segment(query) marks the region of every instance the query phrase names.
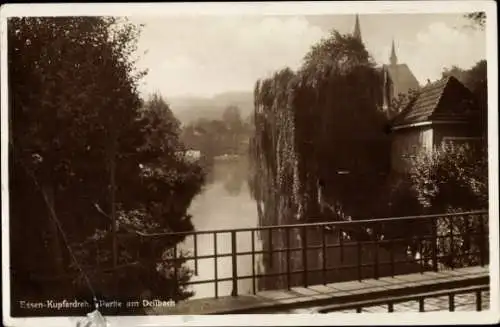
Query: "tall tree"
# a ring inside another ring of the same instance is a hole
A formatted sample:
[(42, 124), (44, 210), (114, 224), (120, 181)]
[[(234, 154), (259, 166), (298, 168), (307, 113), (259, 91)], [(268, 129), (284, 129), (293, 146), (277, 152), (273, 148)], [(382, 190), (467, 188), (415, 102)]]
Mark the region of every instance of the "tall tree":
[(255, 135), (251, 142), (254, 174), (254, 179), (251, 183), (254, 195), (261, 204), (259, 210), (267, 223), (279, 221), (281, 215), (292, 217), (296, 215), (301, 219), (320, 216), (322, 202), (341, 203), (348, 214), (359, 216), (367, 213), (359, 210), (359, 201), (368, 200), (368, 194), (362, 190), (372, 190), (377, 184), (377, 176), (388, 169), (388, 139), (384, 132), (385, 116), (377, 109), (381, 98), (380, 90), (381, 80), (373, 62), (362, 43), (352, 37), (333, 32), (329, 37), (313, 47), (304, 59), (304, 64), (296, 74), (288, 69), (278, 72), (271, 78), (257, 83), (255, 94)]
[[(334, 31), (330, 36), (314, 46), (305, 57), (302, 67), (296, 72), (286, 68), (274, 74), (271, 78), (258, 81), (255, 88), (254, 136), (250, 139), (251, 174), (249, 181), (252, 196), (256, 199), (260, 225), (292, 224), (298, 222), (344, 219), (345, 214), (360, 218), (370, 213), (372, 194), (378, 190), (388, 169), (389, 150), (388, 137), (385, 132), (386, 115), (378, 108), (382, 98), (381, 77), (368, 53), (360, 41), (348, 35), (342, 35)], [(288, 240), (285, 232), (273, 237), (273, 247), (303, 246), (307, 235), (298, 235)], [(287, 269), (283, 264), (288, 261), (284, 258), (275, 260), (272, 269), (281, 272)], [(293, 259), (291, 269), (303, 269), (301, 261)], [(318, 266), (318, 258), (310, 258), (309, 265)], [(284, 278), (273, 282), (274, 286), (284, 283)], [(267, 259), (264, 255), (264, 264), (268, 270)]]
[(454, 76), (468, 88), (469, 88), (476, 98), (481, 114), (484, 128), (483, 129), (486, 135), (487, 127), (488, 106), (487, 83), (487, 60), (480, 60), (471, 68), (467, 70), (454, 66), (449, 69), (445, 69), (442, 73), (443, 77), (448, 76)]
[[(136, 231), (183, 231), (193, 229), (185, 211), (191, 199), (201, 188), (203, 175), (200, 169), (176, 157), (178, 125), (159, 98), (154, 98), (144, 106), (137, 92), (137, 83), (146, 72), (135, 70), (135, 53), (140, 27), (115, 18), (83, 17), (31, 18), (9, 18), (8, 26), (9, 89), (11, 133), (10, 151), (11, 251), (13, 274), (12, 296), (16, 297), (30, 295), (41, 297), (72, 296), (81, 291), (90, 296), (89, 283), (76, 289), (71, 277), (74, 271), (81, 277), (87, 276), (94, 291), (112, 295), (137, 296), (144, 287), (159, 291), (163, 296), (179, 298), (182, 291), (171, 277), (162, 279), (171, 282), (164, 288), (157, 288), (157, 277), (155, 262), (160, 259), (160, 252), (145, 258), (147, 251), (138, 253)], [(105, 270), (100, 268), (112, 268), (112, 239), (116, 240), (117, 266), (129, 268)], [(167, 244), (161, 244), (160, 248), (171, 247), (181, 239), (169, 239)], [(75, 255), (85, 274), (79, 273), (71, 254)], [(119, 290), (113, 287), (113, 282), (122, 282)], [(119, 224), (111, 223), (114, 216)], [(142, 283), (130, 283), (135, 279)], [(131, 234), (124, 238), (120, 234)]]
[(450, 68), (445, 68), (442, 73), (442, 77), (452, 76), (456, 78), (463, 83), (466, 83), (467, 79), (467, 72), (459, 67), (455, 65), (454, 65)]

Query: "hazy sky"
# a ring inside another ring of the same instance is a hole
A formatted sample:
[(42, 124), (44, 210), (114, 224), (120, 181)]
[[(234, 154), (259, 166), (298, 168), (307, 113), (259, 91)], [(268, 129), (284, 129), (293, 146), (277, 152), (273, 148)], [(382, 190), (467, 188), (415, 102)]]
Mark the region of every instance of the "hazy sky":
[[(143, 94), (158, 90), (166, 97), (187, 95), (207, 96), (226, 91), (252, 91), (256, 80), (286, 66), (296, 69), (311, 46), (327, 34), (333, 28), (343, 33), (352, 33), (355, 15), (301, 16), (181, 16), (134, 18), (133, 22), (145, 24), (139, 43), (139, 52), (149, 51), (139, 61), (139, 66), (150, 70), (141, 87)], [(406, 14), (402, 15), (373, 14), (360, 16), (361, 32), (366, 46), (378, 64), (387, 63), (390, 51), (391, 39), (395, 39), (399, 63), (407, 63), (421, 84), (428, 79), (436, 80), (445, 66), (456, 65), (463, 68), (469, 68), (479, 60), (486, 57), (486, 37), (485, 32), (465, 27), (470, 23), (458, 14)]]

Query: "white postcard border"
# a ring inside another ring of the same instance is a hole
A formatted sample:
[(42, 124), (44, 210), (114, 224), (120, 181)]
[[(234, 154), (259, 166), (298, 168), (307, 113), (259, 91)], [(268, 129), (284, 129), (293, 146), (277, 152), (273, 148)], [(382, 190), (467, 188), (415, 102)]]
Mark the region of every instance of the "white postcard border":
[(2, 290), (4, 325), (9, 326), (75, 326), (77, 321), (77, 317), (25, 318), (10, 318), (9, 236), (8, 152), (7, 48), (6, 18), (14, 16), (82, 16), (105, 15), (122, 16), (207, 15), (268, 15), (357, 14), (392, 13), (396, 14), (409, 13), (460, 13), (483, 11), (487, 13), (486, 27), (488, 74), (488, 115), (489, 150), (490, 244), (490, 310), (481, 312), (370, 314), (368, 320), (365, 314), (298, 314), (195, 316), (159, 316), (107, 317), (111, 326), (127, 325), (136, 326), (174, 325), (197, 326), (216, 325), (220, 326), (241, 325), (373, 325), (378, 324), (393, 325), (416, 324), (420, 325), (437, 324), (477, 324), (498, 323), (500, 319), (499, 285), (499, 254), (495, 249), (499, 249), (498, 189), (498, 71), (496, 1), (373, 1), (342, 2), (333, 2), (200, 3), (125, 3), (103, 4), (10, 4), (1, 7), (1, 71), (1, 142), (2, 228)]

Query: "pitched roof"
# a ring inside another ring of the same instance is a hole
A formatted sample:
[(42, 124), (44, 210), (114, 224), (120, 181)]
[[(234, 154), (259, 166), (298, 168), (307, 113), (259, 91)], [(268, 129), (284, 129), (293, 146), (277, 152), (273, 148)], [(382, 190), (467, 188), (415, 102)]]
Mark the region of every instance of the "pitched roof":
[(383, 67), (388, 73), (389, 77), (393, 84), (394, 88), (396, 92), (395, 96), (400, 93), (407, 93), (411, 89), (419, 89), (419, 82), (413, 74), (407, 64), (397, 64), (395, 65), (384, 65)]
[(393, 126), (398, 126), (434, 120), (443, 120), (462, 121), (470, 119), (472, 114), (476, 113), (475, 101), (471, 92), (460, 82), (455, 77), (449, 76), (428, 85), (419, 90), (417, 94), (408, 102), (401, 112), (393, 121)]

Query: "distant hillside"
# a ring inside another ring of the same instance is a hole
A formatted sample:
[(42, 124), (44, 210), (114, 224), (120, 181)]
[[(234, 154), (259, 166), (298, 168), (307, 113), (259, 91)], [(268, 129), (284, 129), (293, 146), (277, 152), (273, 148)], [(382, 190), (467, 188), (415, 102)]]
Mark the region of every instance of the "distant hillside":
[(248, 116), (253, 112), (253, 92), (226, 92), (217, 95), (211, 98), (195, 97), (176, 97), (166, 98), (169, 104), (176, 117), (184, 124), (191, 122), (200, 118), (213, 119), (220, 119), (224, 110), (227, 106), (234, 105), (239, 107), (242, 117), (246, 118)]

